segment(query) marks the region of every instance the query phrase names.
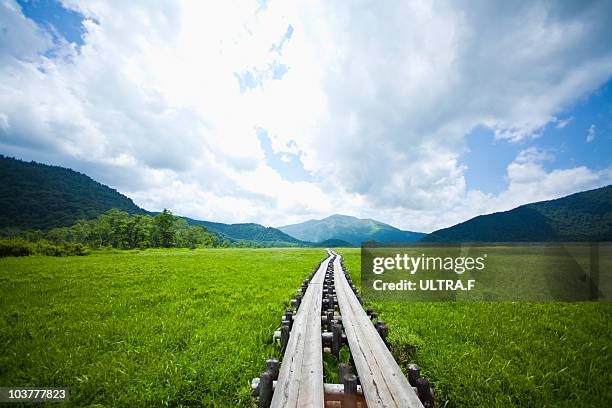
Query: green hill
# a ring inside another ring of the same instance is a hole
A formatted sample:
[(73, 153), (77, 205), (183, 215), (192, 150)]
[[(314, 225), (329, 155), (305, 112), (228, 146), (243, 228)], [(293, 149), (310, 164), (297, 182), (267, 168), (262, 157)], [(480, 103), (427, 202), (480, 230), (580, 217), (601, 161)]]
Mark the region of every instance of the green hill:
[(566, 242), (577, 241), (612, 241), (612, 185), (601, 188), (578, 193), (554, 200), (540, 202), (524, 205), (508, 211), (479, 216), (451, 227), (435, 231), (422, 239), (423, 242), (515, 242), (562, 241)]
[(305, 246), (310, 244), (296, 239), (273, 227), (265, 227), (259, 224), (253, 223), (247, 223), (229, 224), (207, 221), (203, 221), (185, 218), (190, 224), (203, 226), (210, 230), (233, 240), (241, 240), (254, 241), (262, 244), (266, 246)]
[(376, 241), (381, 243), (396, 242), (415, 242), (425, 235), (421, 233), (401, 230), (381, 222), (369, 219), (360, 219), (355, 217), (336, 214), (320, 220), (310, 220), (302, 223), (284, 226), (277, 228), (293, 237), (303, 241), (320, 242), (331, 239), (341, 240), (349, 243), (354, 246), (359, 246), (362, 242), (371, 241)]
[(337, 239), (327, 239), (329, 240), (321, 241), (313, 246), (328, 248), (344, 247), (345, 248), (351, 247), (355, 246), (346, 241), (341, 240)]
[(92, 219), (113, 208), (133, 214), (143, 214), (147, 212), (134, 204), (132, 200), (113, 189), (97, 182), (85, 175), (66, 168), (18, 160), (0, 155), (0, 227), (15, 227), (23, 229), (36, 229), (47, 230), (55, 227), (68, 226), (80, 219)]
[[(79, 219), (93, 219), (113, 208), (132, 214), (158, 214), (141, 209), (129, 198), (115, 190), (92, 179), (84, 174), (62, 167), (24, 161), (0, 155), (0, 228), (16, 228), (20, 230), (49, 230), (53, 228), (71, 226)], [(243, 241), (255, 243), (265, 246), (307, 246), (311, 244), (297, 240), (277, 229), (253, 223), (239, 224), (226, 224), (185, 218), (190, 224), (203, 226), (232, 242)]]

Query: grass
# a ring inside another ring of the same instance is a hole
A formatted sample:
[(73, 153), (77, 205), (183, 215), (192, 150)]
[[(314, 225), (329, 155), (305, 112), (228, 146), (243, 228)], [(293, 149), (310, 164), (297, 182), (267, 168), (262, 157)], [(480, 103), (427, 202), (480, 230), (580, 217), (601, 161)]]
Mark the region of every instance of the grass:
[[(34, 257), (0, 259), (0, 386), (46, 386), (69, 387), (73, 406), (215, 406), (219, 407), (252, 406), (249, 382), (263, 371), (266, 357), (278, 355), (271, 343), (272, 332), (277, 326), (285, 305), (325, 253), (320, 249), (212, 249), (208, 250), (163, 250), (95, 254), (85, 257)], [(390, 337), (397, 360), (404, 366), (409, 362), (417, 362), (431, 382), (441, 407), (546, 406), (612, 406), (612, 363), (609, 350), (612, 345), (612, 306), (608, 303), (376, 303), (371, 305), (390, 326)], [(340, 250), (355, 281), (359, 283), (359, 249)], [(334, 359), (326, 358), (326, 366), (335, 367)]]
[[(591, 299), (596, 295), (608, 300), (612, 300), (612, 245), (599, 244), (598, 256), (593, 255), (593, 259), (597, 259), (600, 272), (594, 275), (598, 287), (593, 286), (590, 278), (591, 250), (590, 245), (578, 244), (549, 244), (544, 245), (462, 246), (443, 246), (404, 248), (400, 252), (409, 256), (427, 258), (431, 266), (427, 269), (422, 266), (414, 276), (403, 269), (390, 268), (383, 270), (381, 274), (374, 274), (372, 268), (362, 276), (364, 287), (364, 296), (373, 301), (451, 301), (455, 299), (465, 301), (524, 301), (539, 302), (552, 300), (569, 301), (582, 301)], [(426, 279), (461, 280), (466, 287), (469, 279), (475, 281), (474, 288), (469, 291), (383, 291), (372, 289), (375, 281), (398, 282), (402, 280), (410, 280), (415, 283)], [(481, 260), (483, 270), (459, 269), (457, 274), (449, 265), (445, 271), (441, 266), (436, 266), (435, 260), (450, 259), (465, 260), (467, 258)], [(398, 248), (377, 248), (368, 250), (361, 260), (363, 264), (370, 264), (376, 259), (394, 257), (398, 252)]]
[(276, 355), (272, 342), (272, 333), (278, 324), (285, 305), (303, 280), (325, 254), (321, 249), (221, 249), (189, 251), (185, 250), (130, 252), (59, 258), (50, 257), (0, 258), (0, 386), (52, 386), (69, 387), (72, 403), (77, 406), (176, 406), (185, 405), (230, 407), (251, 405), (249, 381), (265, 369), (265, 358)]
[[(601, 407), (612, 405), (612, 359), (609, 352), (612, 347), (612, 304), (607, 302), (595, 303), (512, 303), (508, 302), (446, 303), (423, 302), (407, 303), (380, 302), (367, 304), (378, 312), (390, 327), (390, 339), (396, 359), (405, 367), (409, 361), (420, 365), (425, 376), (431, 381), (440, 407), (573, 407), (578, 406)], [(345, 263), (355, 281), (360, 280), (360, 250), (339, 250), (345, 257)]]

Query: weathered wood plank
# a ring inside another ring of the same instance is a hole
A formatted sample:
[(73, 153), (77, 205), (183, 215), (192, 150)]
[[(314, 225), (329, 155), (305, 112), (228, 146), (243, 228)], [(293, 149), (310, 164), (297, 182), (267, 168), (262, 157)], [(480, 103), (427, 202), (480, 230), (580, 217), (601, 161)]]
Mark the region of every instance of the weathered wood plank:
[(340, 262), (341, 256), (337, 255), (334, 262), (334, 279), (337, 298), (340, 310), (343, 317), (342, 322), (368, 408), (381, 407), (400, 407), (404, 408), (423, 407), (421, 402), (378, 333), (350, 287), (344, 275)]
[(291, 407), (314, 407), (319, 408), (324, 406), (323, 366), (322, 361), (321, 319), (323, 283), (328, 265), (331, 259), (331, 254), (326, 260), (322, 262), (317, 272), (310, 281), (295, 317), (281, 366), (278, 381), (270, 407), (280, 408)]

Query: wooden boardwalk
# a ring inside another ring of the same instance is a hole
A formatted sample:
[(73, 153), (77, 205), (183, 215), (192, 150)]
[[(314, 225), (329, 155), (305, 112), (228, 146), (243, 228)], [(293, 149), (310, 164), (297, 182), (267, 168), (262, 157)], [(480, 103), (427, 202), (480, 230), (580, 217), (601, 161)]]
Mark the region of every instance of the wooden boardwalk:
[(330, 254), (327, 259), (321, 263), (320, 267), (311, 280), (295, 317), (287, 346), (284, 355), (275, 392), (270, 407), (280, 408), (291, 407), (324, 407), (324, 399), (321, 329), (321, 316), (323, 285), (325, 274), (332, 257)]
[(334, 279), (337, 298), (347, 339), (368, 407), (396, 407), (401, 408), (424, 407), (398, 365), (350, 287), (340, 264), (341, 256), (337, 255), (334, 261)]
[[(386, 325), (381, 321), (377, 321), (378, 331), (371, 319), (377, 314), (364, 311), (353, 285), (344, 270), (341, 256), (328, 249), (328, 256), (303, 284), (300, 294), (291, 302), (298, 307), (295, 316), (290, 309), (283, 318), (282, 330), (276, 332), (275, 339), (281, 339), (284, 355), (279, 369), (277, 360), (268, 360), (268, 370), (252, 382), (253, 394), (259, 396), (259, 408), (307, 407), (312, 408), (373, 408), (377, 407), (400, 408), (416, 408), (433, 407), (433, 398), (427, 380), (420, 377), (418, 366), (410, 368), (410, 383), (406, 378), (388, 348), (386, 341)], [(357, 376), (353, 374), (352, 366), (340, 364), (340, 375), (342, 384), (324, 384), (323, 353), (330, 352), (337, 357), (342, 344), (348, 345)], [(324, 323), (327, 331), (321, 331)]]

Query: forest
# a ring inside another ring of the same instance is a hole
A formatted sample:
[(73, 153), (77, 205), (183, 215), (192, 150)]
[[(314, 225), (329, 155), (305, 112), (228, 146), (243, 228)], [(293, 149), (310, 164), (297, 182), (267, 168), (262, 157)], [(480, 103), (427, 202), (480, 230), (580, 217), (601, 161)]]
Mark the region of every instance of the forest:
[(23, 230), (15, 228), (5, 228), (0, 231), (0, 256), (22, 256), (34, 254), (49, 255), (86, 255), (89, 249), (103, 249), (107, 248), (124, 249), (171, 248), (176, 247), (194, 249), (200, 247), (253, 247), (258, 245), (252, 242), (231, 240), (200, 226), (189, 225), (185, 219), (175, 216), (167, 208), (155, 216), (129, 213), (116, 209), (112, 209), (91, 220), (79, 220), (71, 226), (55, 228), (47, 231), (35, 230)]

